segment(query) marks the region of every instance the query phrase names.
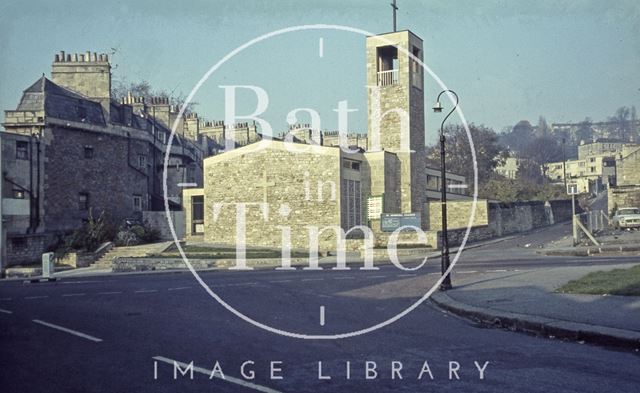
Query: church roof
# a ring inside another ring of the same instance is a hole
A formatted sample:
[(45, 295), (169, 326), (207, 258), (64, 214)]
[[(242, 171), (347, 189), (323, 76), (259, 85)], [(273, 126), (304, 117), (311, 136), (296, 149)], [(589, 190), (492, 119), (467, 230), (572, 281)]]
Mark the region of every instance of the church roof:
[(204, 158), (204, 163), (211, 163), (222, 162), (234, 159), (242, 155), (250, 153), (258, 153), (263, 150), (287, 150), (293, 153), (308, 154), (323, 155), (340, 157), (343, 149), (327, 146), (314, 145), (286, 142), (274, 139), (268, 139), (264, 138), (255, 142), (234, 149), (230, 151)]

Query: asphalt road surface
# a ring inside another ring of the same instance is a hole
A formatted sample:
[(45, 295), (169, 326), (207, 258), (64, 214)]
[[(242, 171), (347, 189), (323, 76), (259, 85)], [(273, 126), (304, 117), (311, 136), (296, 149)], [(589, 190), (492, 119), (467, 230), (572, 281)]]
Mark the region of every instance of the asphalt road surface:
[[(370, 333), (336, 340), (293, 338), (262, 330), (223, 307), (187, 272), (69, 278), (53, 283), (26, 284), (21, 281), (0, 282), (0, 391), (5, 392), (447, 392), (637, 392), (640, 385), (640, 358), (637, 352), (615, 350), (494, 329), (487, 329), (439, 310), (425, 301), (402, 318)], [(418, 271), (405, 271), (388, 264), (375, 271), (349, 270), (294, 271), (258, 270), (248, 272), (212, 271), (199, 274), (212, 292), (239, 313), (270, 328), (301, 335), (336, 335), (362, 330), (390, 319), (415, 303), (438, 279), (439, 259), (433, 259)], [(493, 270), (528, 270), (543, 266), (637, 263), (638, 257), (548, 257), (535, 254), (539, 246), (570, 231), (566, 224), (464, 252), (452, 278)], [(193, 362), (193, 380), (188, 364)]]

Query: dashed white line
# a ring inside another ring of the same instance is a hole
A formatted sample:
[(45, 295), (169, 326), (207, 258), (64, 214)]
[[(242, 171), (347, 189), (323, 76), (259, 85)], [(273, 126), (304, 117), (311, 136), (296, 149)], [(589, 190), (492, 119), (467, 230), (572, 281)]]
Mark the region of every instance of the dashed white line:
[(62, 294), (62, 297), (71, 297), (83, 296), (87, 295), (84, 293), (72, 293), (70, 294)]
[(1, 309), (0, 308), (0, 313), (11, 314), (13, 314), (13, 312), (9, 310)]
[(6, 297), (4, 298), (0, 298), (0, 301), (9, 301), (13, 299), (10, 297)]
[(293, 280), (275, 280), (271, 281), (268, 282), (272, 283), (281, 283), (290, 282)]
[(379, 278), (385, 278), (388, 276), (384, 275), (379, 275), (375, 276), (369, 276), (368, 278), (374, 279)]
[(138, 291), (134, 291), (134, 293), (151, 293), (158, 292), (158, 290), (136, 290)]
[(418, 274), (398, 274), (397, 277), (413, 277), (417, 275)]
[(175, 287), (173, 288), (168, 288), (168, 291), (172, 291), (181, 290), (189, 289), (192, 287)]
[(250, 282), (248, 283), (239, 283), (231, 284), (227, 284), (227, 286), (242, 286), (253, 285), (257, 285), (257, 282)]
[(503, 269), (500, 269), (496, 270), (488, 270), (485, 272), (506, 272), (509, 270)]
[(52, 328), (61, 331), (89, 340), (95, 342), (102, 342), (102, 339), (82, 333), (78, 331), (67, 328), (40, 320), (34, 319), (33, 322), (38, 324)]
[(320, 326), (324, 326), (325, 324), (325, 306), (320, 306)]
[(71, 284), (79, 284), (92, 283), (96, 283), (103, 282), (105, 281), (95, 280), (85, 280), (83, 281), (61, 281), (60, 284), (68, 285)]
[(459, 271), (456, 273), (463, 274), (468, 274), (477, 273), (477, 271)]
[(120, 291), (112, 291), (108, 292), (99, 292), (96, 294), (101, 295), (108, 295), (121, 294), (124, 292)]
[(260, 385), (245, 381), (245, 380), (227, 375), (222, 376), (218, 373), (212, 373), (212, 371), (193, 365), (192, 363), (188, 364), (164, 357), (160, 356), (156, 356), (152, 359), (172, 365), (174, 367), (179, 366), (183, 370), (188, 367), (193, 369), (193, 371), (207, 376), (210, 378), (216, 378), (228, 382), (242, 386), (246, 388), (266, 393), (280, 393), (282, 392)]
[(303, 279), (300, 281), (322, 281), (325, 279), (323, 278), (312, 278), (308, 279)]
[(353, 279), (355, 279), (355, 277), (345, 276), (347, 277), (335, 277), (332, 279), (338, 280)]
[(28, 296), (23, 299), (39, 299), (46, 298), (50, 297), (47, 295), (43, 295), (45, 296)]

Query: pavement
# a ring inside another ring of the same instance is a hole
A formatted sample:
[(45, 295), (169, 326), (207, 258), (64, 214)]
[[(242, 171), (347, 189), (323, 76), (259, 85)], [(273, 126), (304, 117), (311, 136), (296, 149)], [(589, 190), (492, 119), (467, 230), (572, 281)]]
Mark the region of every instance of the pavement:
[(635, 349), (640, 348), (640, 297), (566, 294), (555, 291), (570, 280), (577, 279), (591, 272), (631, 267), (626, 265), (601, 265), (545, 268), (519, 272), (491, 272), (472, 276), (455, 275), (456, 287), (452, 290), (436, 293), (430, 298), (439, 306), (454, 313), (489, 325), (543, 335)]

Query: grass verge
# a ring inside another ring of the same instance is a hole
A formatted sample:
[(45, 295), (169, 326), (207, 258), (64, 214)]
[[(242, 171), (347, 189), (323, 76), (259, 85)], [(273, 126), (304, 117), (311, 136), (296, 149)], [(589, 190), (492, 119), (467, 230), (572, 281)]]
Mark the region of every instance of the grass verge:
[(564, 293), (583, 294), (590, 294), (603, 295), (601, 294), (628, 296), (640, 296), (640, 265), (627, 269), (616, 269), (608, 271), (601, 271), (590, 273), (579, 279), (571, 281), (558, 289), (558, 292)]

